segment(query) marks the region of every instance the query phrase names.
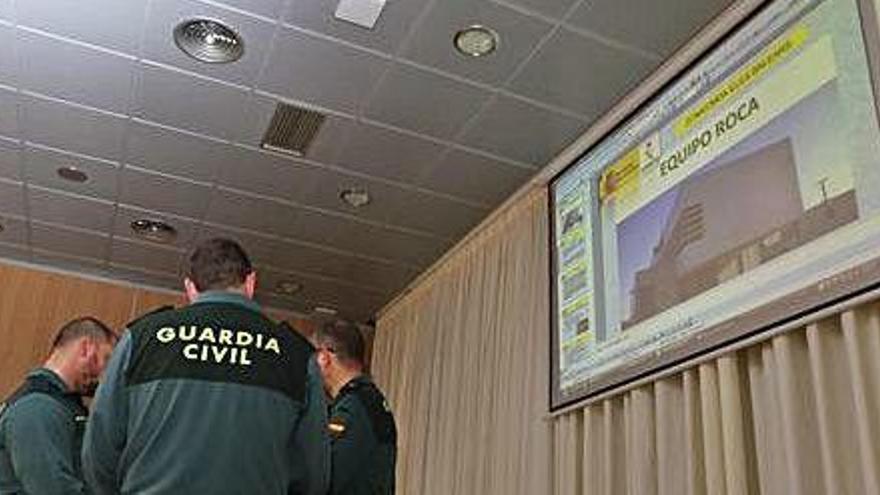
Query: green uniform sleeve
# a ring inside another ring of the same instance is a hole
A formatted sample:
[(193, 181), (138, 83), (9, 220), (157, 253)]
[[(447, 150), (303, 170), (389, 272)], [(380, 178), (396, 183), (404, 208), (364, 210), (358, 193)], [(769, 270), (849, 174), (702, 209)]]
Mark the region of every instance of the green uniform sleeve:
[(132, 344), (130, 333), (126, 332), (117, 346), (108, 364), (96, 395), (84, 438), (83, 453), (83, 470), (85, 478), (94, 492), (99, 495), (119, 493), (117, 473), (121, 455), (126, 443), (128, 412), (128, 404), (124, 388), (124, 375), (130, 359)]
[(369, 457), (376, 440), (367, 417), (353, 395), (348, 395), (340, 400), (332, 410), (330, 421), (343, 424), (345, 429), (343, 433), (332, 440), (331, 449), (331, 463), (332, 467), (331, 492), (334, 495), (348, 494), (365, 487), (352, 486), (356, 481), (356, 474), (370, 464)]
[(33, 394), (20, 400), (7, 413), (7, 430), (8, 448), (13, 469), (26, 493), (45, 495), (80, 495), (86, 493), (84, 483), (78, 476), (75, 466), (76, 447), (75, 426), (71, 422), (69, 413), (55, 400), (43, 394)]
[(317, 365), (313, 355), (308, 364), (307, 403), (297, 429), (295, 444), (294, 460), (300, 467), (294, 470), (296, 480), (291, 492), (311, 495), (326, 495), (328, 489), (330, 466), (330, 446), (329, 439), (326, 433), (327, 411), (327, 402)]

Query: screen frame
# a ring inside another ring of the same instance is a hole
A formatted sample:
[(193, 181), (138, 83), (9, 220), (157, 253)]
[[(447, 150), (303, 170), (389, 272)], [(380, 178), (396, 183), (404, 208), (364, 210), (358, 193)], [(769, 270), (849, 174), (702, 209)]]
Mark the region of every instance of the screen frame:
[[(606, 140), (621, 130), (641, 112), (654, 103), (698, 65), (712, 55), (716, 50), (773, 4), (776, 0), (768, 0), (757, 5), (746, 15), (732, 24), (664, 81), (653, 93), (623, 115), (584, 150), (549, 179), (547, 196), (549, 221), (548, 238), (550, 278), (550, 331), (548, 396), (550, 413), (557, 412), (599, 395), (603, 395), (687, 362), (735, 345), (746, 339), (753, 339), (763, 334), (772, 335), (771, 330), (880, 288), (880, 255), (868, 261), (769, 302), (756, 308), (703, 329), (695, 336), (672, 346), (660, 355), (642, 356), (614, 370), (587, 382), (574, 393), (563, 397), (560, 388), (558, 314), (558, 264), (556, 244), (556, 227), (555, 186), (563, 175), (576, 166)], [(874, 114), (880, 124), (880, 20), (877, 0), (855, 0), (867, 61), (871, 90), (874, 96)], [(615, 106), (623, 104), (625, 95)], [(821, 285), (822, 295), (815, 293)], [(649, 76), (641, 84), (650, 81)]]

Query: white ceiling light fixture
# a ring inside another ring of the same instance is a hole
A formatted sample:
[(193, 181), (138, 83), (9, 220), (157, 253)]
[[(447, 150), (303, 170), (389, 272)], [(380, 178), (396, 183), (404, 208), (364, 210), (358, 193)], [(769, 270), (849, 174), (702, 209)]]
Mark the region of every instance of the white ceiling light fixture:
[(371, 198), (369, 194), (365, 189), (355, 188), (344, 189), (340, 194), (340, 198), (351, 207), (358, 208), (365, 206), (371, 202)]
[(130, 225), (131, 229), (136, 236), (154, 242), (166, 244), (174, 241), (176, 237), (177, 233), (175, 228), (161, 220), (145, 219), (139, 219), (133, 221)]
[(89, 177), (86, 173), (74, 166), (66, 166), (57, 169), (56, 174), (62, 179), (66, 181), (78, 183), (83, 183), (87, 181)]
[(183, 21), (175, 27), (173, 33), (175, 44), (187, 55), (202, 62), (216, 64), (233, 62), (241, 58), (244, 53), (244, 43), (241, 37), (231, 28), (217, 21), (201, 18), (196, 18)]
[(302, 290), (303, 286), (301, 284), (294, 282), (290, 280), (282, 280), (277, 283), (274, 291), (278, 294), (284, 296), (291, 296), (297, 293)]
[(472, 57), (483, 57), (495, 52), (500, 43), (500, 38), (497, 32), (490, 28), (482, 25), (473, 25), (457, 32), (454, 37), (453, 41), (456, 49), (461, 54)]

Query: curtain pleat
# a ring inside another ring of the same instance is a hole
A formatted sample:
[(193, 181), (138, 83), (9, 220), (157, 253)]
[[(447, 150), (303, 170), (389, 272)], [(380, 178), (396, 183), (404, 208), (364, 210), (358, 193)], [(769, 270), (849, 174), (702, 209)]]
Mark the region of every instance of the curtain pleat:
[(546, 191), (537, 191), (499, 218), (382, 315), (377, 326), (373, 370), (395, 412), (399, 429), (398, 494), (714, 495), (769, 494), (880, 494), (880, 304), (868, 303), (632, 389), (554, 417), (548, 416), (549, 306)]

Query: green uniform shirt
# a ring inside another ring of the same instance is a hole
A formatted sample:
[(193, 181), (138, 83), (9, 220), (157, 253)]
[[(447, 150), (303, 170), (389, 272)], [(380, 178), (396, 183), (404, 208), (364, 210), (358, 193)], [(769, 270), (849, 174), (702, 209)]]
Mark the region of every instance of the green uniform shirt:
[(367, 376), (361, 376), (351, 381), (342, 388), (330, 408), (328, 430), (332, 439), (331, 452), (331, 476), (330, 493), (334, 495), (384, 495), (393, 494), (395, 490), (396, 430), (394, 419), (382, 394)]
[(312, 400), (314, 387), (321, 387), (317, 378), (308, 371), (313, 349), (304, 338), (269, 321), (253, 301), (232, 293), (209, 292), (187, 307), (149, 315), (131, 324), (115, 350), (99, 388), (85, 437), (83, 460), (85, 477), (97, 494), (206, 495), (246, 494), (277, 495), (322, 493), (324, 473), (322, 445), (309, 445), (310, 438), (320, 438), (303, 429), (321, 424), (309, 415), (323, 415), (321, 401)]
[[(13, 402), (0, 413), (0, 494), (61, 495), (78, 495), (87, 493), (80, 469), (79, 456), (86, 410), (78, 397), (68, 393), (66, 385), (57, 374), (45, 368), (41, 368), (29, 373), (28, 379), (38, 379), (48, 386), (55, 389), (50, 392), (35, 391), (22, 396)], [(58, 397), (64, 397), (63, 403)]]

